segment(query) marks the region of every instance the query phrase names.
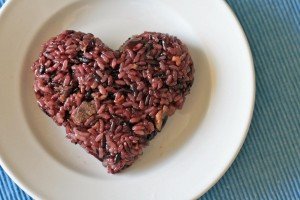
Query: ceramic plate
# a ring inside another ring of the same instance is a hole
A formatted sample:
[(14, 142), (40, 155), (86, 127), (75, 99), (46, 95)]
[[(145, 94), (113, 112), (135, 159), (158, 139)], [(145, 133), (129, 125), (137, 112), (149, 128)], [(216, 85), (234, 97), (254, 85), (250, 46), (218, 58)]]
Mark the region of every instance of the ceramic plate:
[[(31, 0), (23, 1), (11, 0), (4, 5), (0, 15), (0, 83), (1, 87), (0, 94), (0, 164), (16, 183), (34, 198), (40, 199), (191, 199), (199, 197), (217, 182), (230, 166), (240, 149), (246, 136), (253, 110), (255, 87), (254, 72), (250, 50), (244, 34), (237, 20), (225, 2), (218, 0), (188, 0), (184, 1), (162, 0), (90, 0), (86, 1), (68, 0)], [(177, 36), (188, 45), (196, 68), (194, 84), (182, 110), (170, 118), (165, 128), (146, 149), (144, 153), (133, 166), (116, 175), (107, 174), (106, 170), (99, 161), (85, 152), (81, 147), (71, 144), (65, 137), (64, 129), (56, 126), (52, 120), (42, 113), (36, 103), (32, 88), (33, 76), (30, 67), (39, 52), (41, 43), (65, 29), (71, 29), (93, 33), (112, 48), (118, 48), (129, 36), (147, 31), (157, 31)]]

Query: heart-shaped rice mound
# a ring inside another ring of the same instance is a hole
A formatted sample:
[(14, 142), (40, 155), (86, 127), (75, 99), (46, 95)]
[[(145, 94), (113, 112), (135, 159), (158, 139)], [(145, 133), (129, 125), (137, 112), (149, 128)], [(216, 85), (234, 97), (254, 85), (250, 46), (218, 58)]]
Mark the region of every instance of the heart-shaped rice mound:
[(110, 173), (115, 173), (131, 165), (142, 153), (145, 146), (160, 132), (169, 116), (173, 115), (176, 109), (181, 109), (193, 83), (193, 78), (194, 69), (192, 60), (187, 48), (180, 40), (167, 34), (148, 32), (131, 37), (116, 51), (109, 48), (99, 39), (90, 34), (72, 31), (65, 31), (43, 44), (39, 58), (34, 62), (32, 69), (35, 75), (34, 88), (38, 104), (42, 110), (58, 124), (66, 128), (67, 137), (75, 144), (79, 144), (91, 154), (100, 160)]

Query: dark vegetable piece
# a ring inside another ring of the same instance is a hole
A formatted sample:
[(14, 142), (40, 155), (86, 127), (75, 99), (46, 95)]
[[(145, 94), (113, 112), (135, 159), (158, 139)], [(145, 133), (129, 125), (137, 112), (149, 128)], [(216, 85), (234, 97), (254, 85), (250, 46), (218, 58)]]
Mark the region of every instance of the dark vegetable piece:
[(119, 153), (117, 153), (114, 158), (114, 163), (117, 164), (121, 159), (121, 154)]
[(153, 139), (157, 134), (157, 131), (154, 130), (154, 131), (146, 136), (147, 140), (149, 141)]

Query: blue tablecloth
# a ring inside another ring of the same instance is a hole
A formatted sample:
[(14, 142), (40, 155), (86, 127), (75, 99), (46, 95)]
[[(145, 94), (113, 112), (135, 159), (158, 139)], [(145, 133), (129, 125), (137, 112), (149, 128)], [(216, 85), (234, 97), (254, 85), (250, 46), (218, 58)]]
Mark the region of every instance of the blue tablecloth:
[[(292, 199), (300, 199), (300, 0), (226, 0), (239, 19), (249, 40), (254, 59), (257, 82), (256, 104), (253, 119), (247, 139), (240, 153), (232, 166), (221, 180), (207, 193), (201, 199), (206, 200), (225, 199)], [(0, 200), (30, 199), (5, 173), (0, 166)], [(0, 7), (4, 1), (0, 0)]]

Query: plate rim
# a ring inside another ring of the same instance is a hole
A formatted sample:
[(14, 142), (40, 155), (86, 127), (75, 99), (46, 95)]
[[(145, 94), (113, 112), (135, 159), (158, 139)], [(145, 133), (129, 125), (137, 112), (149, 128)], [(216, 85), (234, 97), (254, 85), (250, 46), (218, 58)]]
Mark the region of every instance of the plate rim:
[[(11, 179), (12, 179), (15, 184), (19, 187), (28, 195), (32, 198), (37, 199), (39, 199), (38, 195), (37, 195), (26, 186), (26, 184), (21, 183), (24, 181), (19, 180), (14, 174), (14, 170), (9, 168), (6, 163), (3, 159), (1, 153), (0, 154), (0, 165), (5, 172), (9, 177)], [(16, 1), (10, 0), (6, 0), (0, 9), (0, 19), (4, 17), (4, 16), (7, 12), (13, 5), (12, 4)]]
[(250, 111), (247, 121), (249, 123), (247, 123), (245, 128), (243, 137), (235, 153), (232, 157), (228, 162), (226, 166), (216, 179), (207, 186), (205, 190), (197, 196), (192, 199), (197, 199), (201, 197), (205, 194), (217, 184), (220, 180), (223, 177), (233, 164), (240, 152), (243, 146), (248, 135), (252, 120), (255, 106), (256, 96), (256, 77), (253, 56), (249, 42), (249, 41), (243, 28), (237, 16), (233, 10), (227, 2), (228, 1), (219, 1), (224, 4), (227, 9), (237, 24), (245, 45), (247, 49), (247, 53), (250, 59), (252, 80), (252, 86), (253, 90), (251, 95), (252, 95)]

